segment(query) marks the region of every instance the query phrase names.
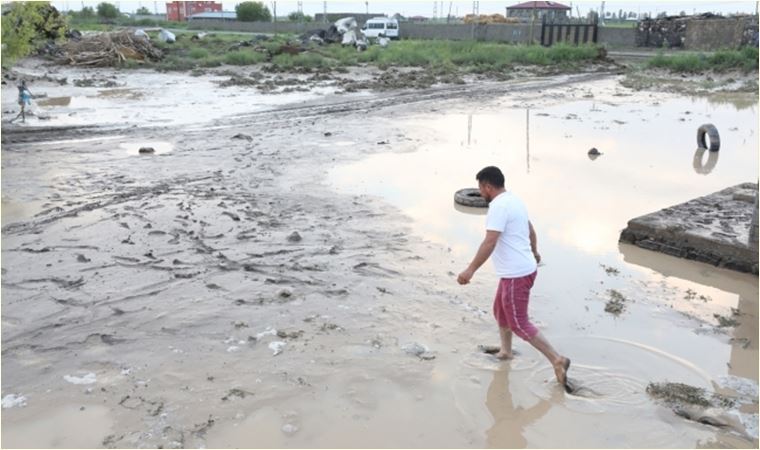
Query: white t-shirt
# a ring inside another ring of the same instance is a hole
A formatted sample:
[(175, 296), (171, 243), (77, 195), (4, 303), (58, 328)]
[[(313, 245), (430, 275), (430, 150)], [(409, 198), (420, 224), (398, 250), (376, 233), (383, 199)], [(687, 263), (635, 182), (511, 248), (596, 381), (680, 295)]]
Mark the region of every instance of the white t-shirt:
[(505, 192), (500, 194), (490, 202), (486, 220), (486, 230), (502, 232), (491, 256), (497, 275), (501, 278), (516, 278), (532, 274), (538, 267), (530, 246), (529, 233), (529, 222), (527, 210), (523, 202), (511, 192)]

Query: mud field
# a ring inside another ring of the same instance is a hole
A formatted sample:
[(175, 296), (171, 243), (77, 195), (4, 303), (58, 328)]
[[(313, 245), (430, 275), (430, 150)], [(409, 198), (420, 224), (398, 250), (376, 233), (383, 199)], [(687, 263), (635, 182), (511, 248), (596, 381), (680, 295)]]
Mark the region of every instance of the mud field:
[[(757, 103), (743, 95), (694, 98), (625, 88), (619, 75), (601, 72), (429, 86), (421, 89), (349, 92), (327, 83), (269, 96), (252, 87), (221, 85), (230, 76), (60, 69), (30, 85), (37, 114), (24, 124), (7, 124), (17, 110), (13, 83), (2, 87), (2, 447), (359, 447), (758, 447), (758, 278), (617, 243), (628, 219), (758, 177)], [(470, 261), (484, 232), (481, 212), (453, 206), (454, 191), (475, 185), (474, 174), (488, 163), (504, 168), (508, 187), (525, 199), (538, 235), (542, 263), (531, 301), (532, 319), (558, 350), (574, 360), (569, 375), (579, 389), (568, 395), (555, 383), (551, 366), (527, 344), (515, 338), (516, 359), (502, 363), (477, 347), (499, 343), (490, 309), (496, 280), (489, 263), (463, 288), (454, 279)], [(696, 161), (696, 128), (709, 121), (720, 128), (722, 147), (718, 161), (706, 171)], [(42, 78), (50, 69), (30, 60), (19, 67), (20, 74)], [(596, 159), (586, 156), (591, 146), (603, 153)], [(138, 154), (147, 145), (155, 154)]]

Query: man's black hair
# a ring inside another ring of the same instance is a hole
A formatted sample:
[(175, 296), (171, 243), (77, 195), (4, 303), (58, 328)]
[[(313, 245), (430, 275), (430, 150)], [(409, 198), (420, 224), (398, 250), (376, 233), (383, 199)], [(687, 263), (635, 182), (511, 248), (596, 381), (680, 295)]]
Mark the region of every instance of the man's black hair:
[(479, 182), (483, 183), (487, 183), (497, 188), (503, 188), (505, 180), (504, 176), (499, 168), (494, 166), (489, 166), (484, 168), (477, 173), (476, 178)]

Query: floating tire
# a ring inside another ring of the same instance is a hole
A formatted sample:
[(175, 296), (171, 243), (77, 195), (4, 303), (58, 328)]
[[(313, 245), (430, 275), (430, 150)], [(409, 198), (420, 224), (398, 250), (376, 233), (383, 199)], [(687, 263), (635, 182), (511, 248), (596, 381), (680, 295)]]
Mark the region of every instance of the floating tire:
[[(697, 135), (698, 146), (701, 148), (708, 149), (713, 152), (720, 150), (720, 139), (719, 134), (717, 129), (714, 125), (710, 124), (705, 124), (700, 126), (698, 130)], [(706, 141), (705, 136), (709, 137), (709, 147)]]
[(472, 207), (481, 208), (485, 208), (489, 206), (485, 199), (481, 197), (479, 189), (471, 188), (466, 188), (460, 190), (455, 193), (454, 199), (455, 203), (465, 206)]

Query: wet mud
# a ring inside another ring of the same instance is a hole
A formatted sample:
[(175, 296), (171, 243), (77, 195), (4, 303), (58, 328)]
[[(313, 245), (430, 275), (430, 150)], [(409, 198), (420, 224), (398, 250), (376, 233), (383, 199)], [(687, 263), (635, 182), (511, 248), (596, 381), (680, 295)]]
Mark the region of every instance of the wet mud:
[[(610, 76), (596, 73), (389, 92), (383, 95), (306, 93), (296, 101), (279, 95), (281, 103), (242, 103), (263, 97), (226, 97), (228, 112), (182, 103), (181, 93), (99, 98), (107, 107), (142, 101), (143, 113), (115, 122), (116, 112), (76, 103), (77, 91), (69, 105), (49, 105), (59, 130), (3, 126), (2, 313), (2, 446), (70, 447), (514, 447), (603, 446), (627, 436), (618, 446), (691, 447), (702, 445), (757, 446), (757, 432), (747, 428), (757, 404), (740, 406), (742, 430), (703, 424), (668, 413), (645, 392), (649, 382), (666, 379), (708, 389), (740, 391), (757, 385), (757, 305), (757, 280), (716, 273), (706, 277), (692, 267), (679, 274), (675, 285), (668, 273), (679, 265), (648, 260), (635, 249), (617, 250), (616, 232), (595, 228), (600, 235), (611, 236), (615, 258), (585, 250), (578, 256), (554, 231), (544, 229), (549, 209), (568, 216), (556, 203), (534, 208), (546, 249), (532, 309), (537, 327), (574, 360), (568, 375), (575, 388), (569, 395), (555, 382), (552, 367), (526, 343), (516, 340), (514, 360), (497, 361), (489, 347), (499, 339), (490, 310), (494, 278), (487, 268), (466, 291), (454, 283), (454, 273), (467, 263), (482, 228), (483, 216), (454, 209), (452, 192), (472, 182), (475, 172), (457, 160), (463, 178), (452, 177), (439, 167), (436, 189), (418, 189), (418, 194), (439, 193), (441, 209), (416, 208), (411, 189), (398, 190), (398, 196), (370, 191), (348, 181), (335, 187), (335, 172), (344, 167), (367, 183), (373, 182), (356, 164), (372, 163), (376, 172), (386, 170), (382, 157), (393, 167), (426, 167), (395, 158), (422, 156), (444, 138), (431, 122), (453, 131), (447, 114), (471, 110), (501, 110), (512, 104), (546, 109), (546, 120), (577, 124), (562, 108), (594, 91), (600, 108), (620, 108)], [(631, 301), (618, 317), (604, 312), (603, 295), (613, 289)], [(729, 314), (732, 306), (742, 313), (738, 325), (718, 334), (710, 314)], [(477, 121), (451, 142), (490, 146)], [(616, 160), (616, 147), (605, 141), (603, 158), (589, 162), (587, 141), (578, 144), (584, 165)], [(93, 119), (95, 134), (66, 123), (71, 112)], [(419, 174), (396, 170), (393, 182), (419, 179)], [(214, 86), (218, 78), (191, 77), (201, 86)], [(119, 89), (134, 89), (130, 81), (116, 73)], [(532, 170), (553, 157), (539, 151)], [(564, 252), (578, 259), (566, 265), (558, 254)], [(154, 146), (156, 154), (139, 155), (142, 146)], [(458, 230), (440, 232), (441, 224), (457, 224)], [(74, 69), (55, 76), (83, 77)], [(603, 93), (594, 90), (600, 80), (608, 83)], [(567, 279), (592, 279), (575, 287)], [(441, 219), (440, 214), (456, 214), (457, 221)], [(660, 342), (665, 329), (672, 340)]]

